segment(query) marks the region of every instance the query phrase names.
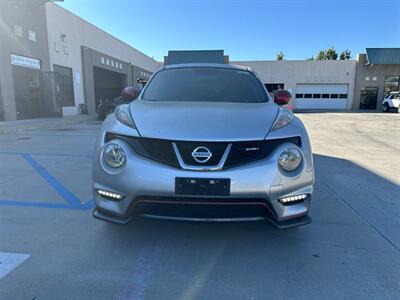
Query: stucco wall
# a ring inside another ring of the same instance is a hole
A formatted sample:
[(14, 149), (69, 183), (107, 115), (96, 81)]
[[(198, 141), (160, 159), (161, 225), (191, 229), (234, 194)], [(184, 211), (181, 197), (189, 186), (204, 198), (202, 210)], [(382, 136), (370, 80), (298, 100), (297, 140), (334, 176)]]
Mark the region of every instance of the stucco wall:
[[(81, 45), (116, 58), (124, 62), (132, 64), (152, 72), (160, 67), (160, 63), (134, 48), (75, 15), (55, 4), (47, 2), (46, 6), (48, 33), (50, 60), (51, 65), (56, 64), (73, 68), (74, 84), (75, 107), (64, 108), (64, 115), (76, 113), (76, 109), (80, 103), (85, 103), (84, 98), (84, 91), (82, 71), (82, 62)], [(63, 42), (61, 39), (61, 35), (65, 35)]]
[[(4, 116), (6, 120), (14, 120), (17, 118), (12, 68), (10, 55), (14, 54), (32, 58), (39, 59), (41, 64), (41, 71), (49, 71), (47, 36), (45, 11), (43, 6), (33, 3), (18, 3), (10, 1), (0, 1), (0, 79), (2, 98), (3, 104)], [(23, 37), (17, 37), (14, 33), (14, 25), (22, 27)], [(36, 35), (36, 41), (32, 41), (28, 39), (28, 30), (34, 31)]]
[(318, 83), (335, 84), (333, 83), (349, 84), (348, 96), (347, 109), (351, 109), (353, 100), (355, 76), (356, 70), (356, 63), (354, 60), (344, 61), (308, 61), (304, 60), (300, 61), (292, 60), (286, 61), (231, 61), (231, 64), (238, 65), (249, 66), (258, 73), (264, 83), (284, 83), (284, 88), (296, 93), (296, 84)]
[[(378, 87), (378, 94), (376, 110), (379, 111), (381, 110), (381, 106), (384, 96), (384, 88), (385, 76), (395, 75), (400, 76), (400, 65), (376, 65), (366, 64), (366, 54), (359, 54), (356, 59), (357, 65), (357, 75), (356, 79), (353, 105), (353, 109), (357, 110), (360, 109), (361, 87)], [(365, 79), (368, 78), (368, 80)]]

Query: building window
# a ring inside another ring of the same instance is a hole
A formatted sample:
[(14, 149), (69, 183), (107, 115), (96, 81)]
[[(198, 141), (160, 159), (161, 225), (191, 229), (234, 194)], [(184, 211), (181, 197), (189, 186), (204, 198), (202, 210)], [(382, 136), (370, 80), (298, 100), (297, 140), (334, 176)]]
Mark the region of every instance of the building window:
[(313, 94), (313, 99), (320, 99), (321, 98), (321, 94)]
[(28, 39), (31, 41), (36, 42), (36, 32), (31, 30), (28, 30)]
[(386, 94), (392, 91), (399, 91), (400, 81), (400, 76), (396, 76), (390, 75), (392, 76), (385, 76), (384, 89), (384, 93)]
[(365, 78), (365, 81), (369, 81), (370, 79), (369, 75), (368, 77), (367, 75)]
[(308, 99), (312, 98), (312, 94), (304, 94), (304, 98)]
[(325, 99), (329, 99), (329, 94), (323, 94), (322, 93), (321, 98)]
[(22, 38), (23, 36), (23, 30), (21, 26), (15, 25), (14, 26), (14, 34), (18, 37)]
[(331, 94), (330, 97), (332, 99), (338, 99), (339, 98), (339, 94)]
[(339, 94), (339, 98), (342, 99), (347, 99), (347, 94)]
[(303, 98), (303, 94), (296, 94), (296, 98)]
[[(284, 84), (282, 83), (271, 83), (273, 84), (266, 83), (265, 86), (269, 93), (275, 93), (275, 91), (280, 89), (284, 89)], [(145, 75), (141, 74), (143, 77), (147, 77)], [(142, 73), (144, 73), (143, 71)]]
[(67, 67), (56, 65), (54, 65), (53, 68), (55, 73), (58, 73), (57, 80), (58, 85), (59, 87), (59, 91), (61, 99), (61, 104), (66, 107), (71, 106), (75, 106), (73, 83), (72, 69)]

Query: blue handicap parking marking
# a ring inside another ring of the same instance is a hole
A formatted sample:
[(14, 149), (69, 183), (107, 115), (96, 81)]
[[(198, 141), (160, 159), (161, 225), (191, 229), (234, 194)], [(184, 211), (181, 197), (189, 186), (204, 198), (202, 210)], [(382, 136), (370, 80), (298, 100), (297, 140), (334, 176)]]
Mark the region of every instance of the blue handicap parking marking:
[(28, 201), (10, 200), (6, 200), (0, 199), (0, 205), (7, 206), (33, 207), (49, 208), (68, 209), (86, 210), (90, 209), (94, 207), (94, 201), (92, 200), (87, 201), (89, 202), (78, 204), (80, 205), (73, 205), (66, 203), (65, 204), (59, 203), (50, 203), (42, 202)]
[(57, 180), (49, 173), (47, 172), (45, 168), (38, 163), (35, 159), (33, 159), (31, 155), (27, 154), (22, 154), (22, 156), (28, 163), (31, 167), (35, 169), (38, 174), (53, 188), (59, 195), (71, 205), (76, 205), (81, 204), (80, 200), (75, 196), (68, 190)]
[[(18, 155), (22, 157), (36, 172), (40, 176), (49, 184), (52, 189), (66, 201), (66, 203), (52, 203), (36, 201), (24, 201), (8, 199), (0, 199), (0, 205), (7, 206), (37, 207), (48, 208), (68, 209), (72, 209), (85, 210), (93, 208), (94, 201), (90, 200), (85, 203), (83, 202), (70, 191), (59, 181), (52, 175), (36, 160), (31, 155), (40, 155), (53, 156), (52, 154), (35, 154), (20, 152), (0, 152), (2, 154)], [(55, 154), (54, 156), (64, 156), (68, 157), (73, 156), (78, 157), (84, 157), (90, 159), (91, 157), (87, 155), (83, 155)]]

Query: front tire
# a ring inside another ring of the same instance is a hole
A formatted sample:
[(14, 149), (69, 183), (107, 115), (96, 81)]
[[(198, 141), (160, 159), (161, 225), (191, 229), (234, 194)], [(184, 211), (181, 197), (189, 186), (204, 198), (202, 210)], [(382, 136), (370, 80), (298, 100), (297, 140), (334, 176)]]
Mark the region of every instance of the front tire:
[(384, 103), (382, 106), (382, 112), (389, 112), (389, 107), (387, 103)]

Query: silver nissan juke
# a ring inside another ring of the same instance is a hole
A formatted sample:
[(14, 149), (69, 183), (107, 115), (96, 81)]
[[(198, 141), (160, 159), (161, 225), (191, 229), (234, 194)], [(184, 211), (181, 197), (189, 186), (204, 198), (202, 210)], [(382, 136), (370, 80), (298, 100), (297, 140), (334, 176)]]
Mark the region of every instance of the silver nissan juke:
[(289, 102), (290, 93), (280, 90), (271, 100), (263, 84), (254, 72), (247, 67), (217, 64), (182, 64), (166, 66), (155, 73), (137, 98), (129, 104), (120, 105), (103, 123), (95, 146), (93, 169), (93, 188), (95, 203), (93, 217), (115, 223), (126, 224), (136, 216), (175, 220), (210, 221), (243, 221), (268, 220), (277, 228), (286, 228), (310, 223), (309, 209), (313, 191), (314, 171), (310, 142), (304, 125), (290, 110), (279, 106)]

